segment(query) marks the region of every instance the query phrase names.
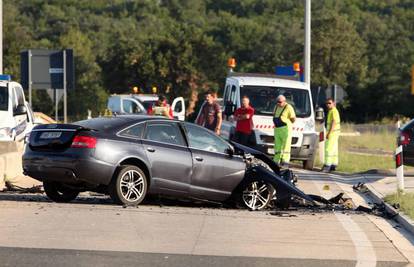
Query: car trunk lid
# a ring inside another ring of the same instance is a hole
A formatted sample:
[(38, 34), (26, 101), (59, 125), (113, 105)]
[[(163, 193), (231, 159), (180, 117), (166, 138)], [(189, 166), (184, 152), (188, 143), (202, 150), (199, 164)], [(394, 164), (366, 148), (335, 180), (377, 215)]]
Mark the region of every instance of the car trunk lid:
[(43, 151), (62, 151), (70, 148), (75, 137), (81, 132), (88, 132), (93, 130), (82, 126), (73, 124), (48, 124), (46, 125), (40, 125), (35, 127), (32, 131), (29, 138), (29, 145), (32, 150)]

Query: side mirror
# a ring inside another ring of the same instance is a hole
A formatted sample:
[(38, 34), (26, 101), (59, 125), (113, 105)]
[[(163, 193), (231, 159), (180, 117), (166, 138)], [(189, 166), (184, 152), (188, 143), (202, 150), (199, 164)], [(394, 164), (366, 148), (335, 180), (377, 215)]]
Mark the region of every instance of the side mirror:
[(323, 108), (319, 107), (316, 110), (315, 119), (316, 121), (321, 122), (324, 120), (324, 112)]
[(232, 147), (228, 147), (227, 149), (226, 147), (225, 153), (229, 155), (231, 158), (234, 154), (235, 153), (233, 148)]
[(13, 114), (14, 116), (27, 114), (27, 107), (26, 109), (25, 105), (18, 105), (14, 111)]

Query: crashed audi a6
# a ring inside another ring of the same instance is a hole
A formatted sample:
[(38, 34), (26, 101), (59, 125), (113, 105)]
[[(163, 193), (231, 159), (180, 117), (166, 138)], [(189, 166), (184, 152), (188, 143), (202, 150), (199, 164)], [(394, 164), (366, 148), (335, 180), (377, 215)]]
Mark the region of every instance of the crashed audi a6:
[(98, 118), (76, 122), (71, 124), (53, 124), (36, 126), (29, 136), (23, 157), (23, 169), (25, 174), (43, 182), (45, 192), (50, 199), (57, 202), (68, 202), (76, 198), (81, 191), (92, 191), (109, 194), (114, 202), (126, 205), (139, 205), (147, 195), (159, 195), (171, 197), (240, 204), (253, 210), (259, 210), (267, 207), (273, 199), (280, 204), (286, 204), (293, 194), (309, 200), (310, 199), (293, 185), (291, 171), (281, 171), (275, 163), (262, 153), (235, 143), (230, 143), (206, 129), (191, 123), (171, 120), (150, 116), (117, 116)]

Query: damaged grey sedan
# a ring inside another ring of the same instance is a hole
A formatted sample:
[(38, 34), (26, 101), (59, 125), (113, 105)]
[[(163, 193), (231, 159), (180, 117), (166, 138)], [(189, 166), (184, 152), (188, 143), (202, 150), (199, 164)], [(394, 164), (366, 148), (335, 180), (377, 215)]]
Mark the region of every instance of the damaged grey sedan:
[(240, 205), (252, 210), (262, 210), (274, 202), (278, 205), (287, 205), (292, 196), (297, 196), (312, 202), (308, 196), (294, 186), (292, 172), (288, 170), (281, 171), (277, 165), (265, 155), (260, 152), (236, 143), (230, 143), (206, 129), (191, 123), (165, 119), (160, 117), (140, 116), (123, 116), (103, 117), (66, 124), (37, 125), (28, 138), (23, 158), (23, 169), (25, 174), (43, 182), (45, 192), (50, 199), (57, 202), (68, 202), (76, 198), (80, 192), (91, 191), (108, 194), (115, 203), (126, 205), (138, 205), (149, 195), (158, 195), (181, 199), (191, 199)]

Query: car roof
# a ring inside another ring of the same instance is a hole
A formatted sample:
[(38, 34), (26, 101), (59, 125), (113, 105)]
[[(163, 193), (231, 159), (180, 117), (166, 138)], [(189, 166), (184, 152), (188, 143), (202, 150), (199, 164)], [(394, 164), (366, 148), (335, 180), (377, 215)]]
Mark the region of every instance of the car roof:
[(132, 98), (137, 99), (142, 102), (149, 101), (157, 101), (158, 99), (158, 95), (148, 94), (120, 94), (118, 95), (117, 94), (109, 96), (113, 98), (115, 97), (122, 98), (120, 99), (127, 98)]

